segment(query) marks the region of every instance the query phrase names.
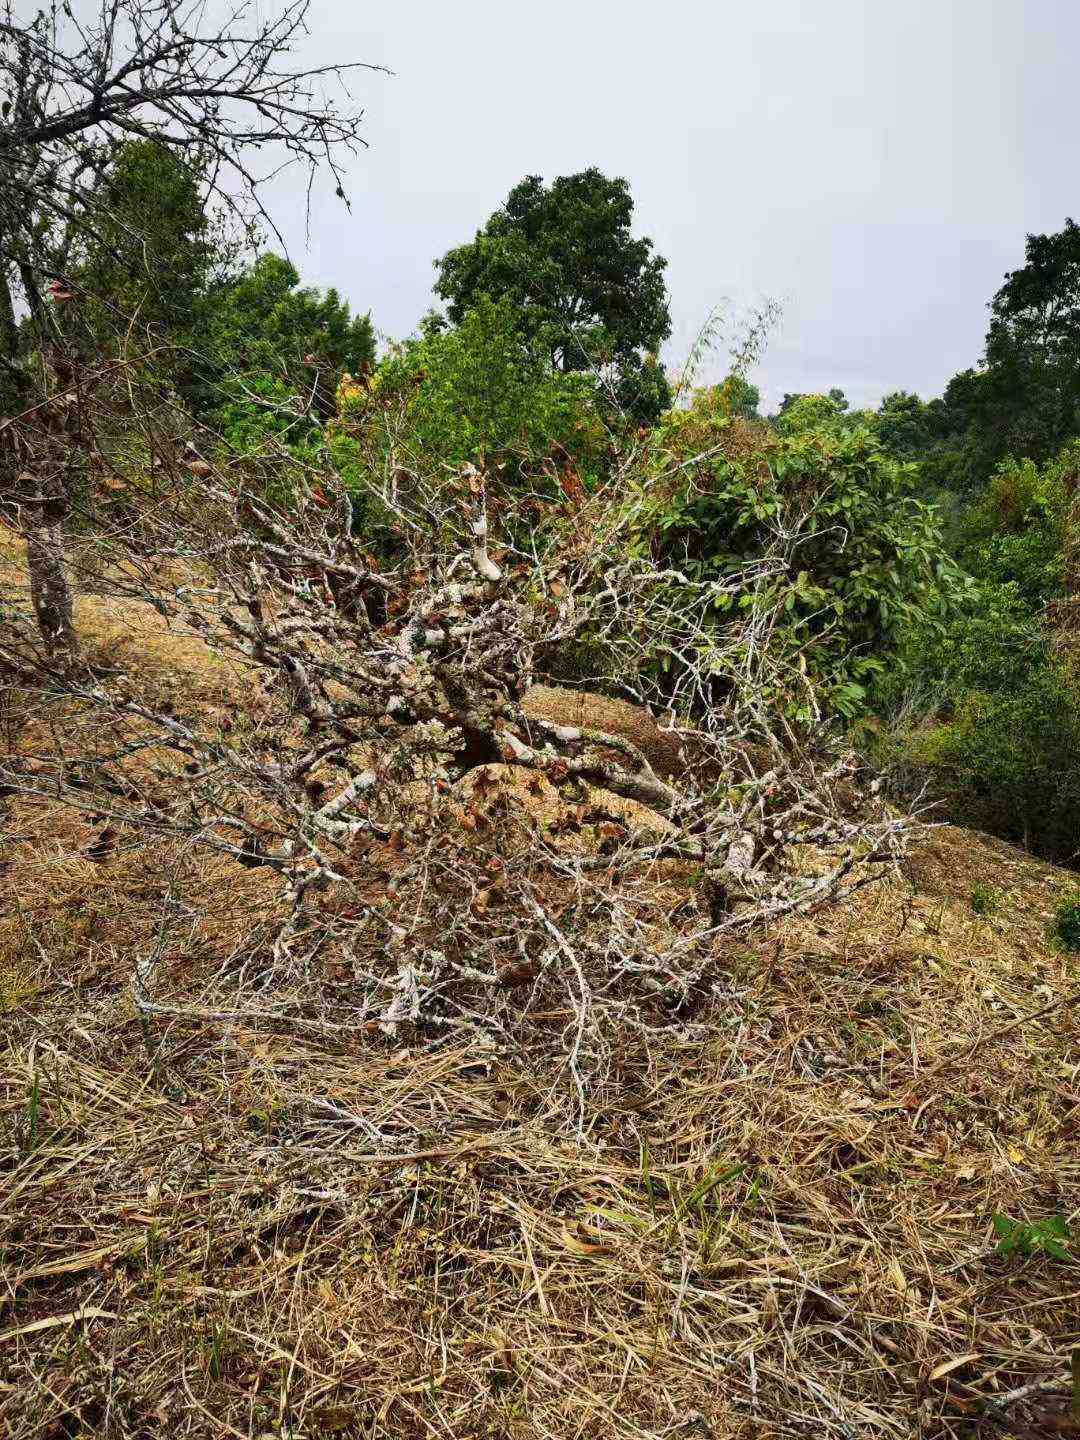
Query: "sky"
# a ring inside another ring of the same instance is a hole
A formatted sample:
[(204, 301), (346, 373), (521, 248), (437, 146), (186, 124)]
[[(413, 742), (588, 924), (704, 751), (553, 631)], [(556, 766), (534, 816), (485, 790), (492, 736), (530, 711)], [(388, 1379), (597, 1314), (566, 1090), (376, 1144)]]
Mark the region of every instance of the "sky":
[[(772, 405), (787, 391), (821, 391), (838, 384), (860, 406), (900, 387), (929, 396), (980, 356), (989, 300), (1006, 271), (1022, 263), (1025, 234), (1059, 229), (1067, 215), (1080, 213), (1080, 5), (1073, 0), (747, 0), (383, 0), (314, 0), (304, 63), (358, 60), (390, 67), (392, 76), (356, 71), (352, 93), (365, 110), (367, 148), (349, 167), (350, 214), (327, 185), (317, 189), (308, 227), (300, 176), (278, 181), (273, 205), (292, 257), (309, 283), (336, 286), (388, 336), (407, 335), (432, 303), (433, 259), (468, 239), (526, 173), (550, 178), (593, 166), (628, 179), (635, 202), (635, 225), (667, 259), (674, 331), (664, 358), (677, 368), (714, 306), (723, 305), (730, 330), (767, 298), (780, 302), (784, 315), (752, 377)], [(728, 368), (723, 342), (700, 378), (718, 378)]]

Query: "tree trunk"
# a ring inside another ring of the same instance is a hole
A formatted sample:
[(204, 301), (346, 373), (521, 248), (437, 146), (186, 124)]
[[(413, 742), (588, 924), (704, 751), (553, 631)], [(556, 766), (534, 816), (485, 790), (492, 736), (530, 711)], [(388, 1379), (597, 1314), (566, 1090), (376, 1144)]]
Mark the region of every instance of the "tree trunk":
[[(0, 439), (0, 505), (21, 519), (27, 550), (27, 565), (31, 599), (37, 623), (48, 653), (55, 658), (74, 655), (76, 646), (73, 618), (73, 596), (65, 558), (65, 533), (71, 510), (69, 479), (61, 464), (48, 474), (49, 439), (42, 445), (43, 455), (33, 456), (34, 447), (14, 424)], [(0, 388), (4, 409), (19, 414), (28, 398), (29, 377), (19, 369), (19, 333), (7, 274), (0, 274), (0, 350), (3, 362), (3, 383)], [(36, 315), (42, 306), (28, 271), (25, 277), (31, 296), (31, 312)]]
[(73, 596), (65, 556), (65, 525), (70, 510), (62, 482), (58, 482), (58, 494), (37, 504), (25, 505), (23, 509), (31, 598), (40, 633), (50, 656), (74, 655), (76, 647), (73, 613)]

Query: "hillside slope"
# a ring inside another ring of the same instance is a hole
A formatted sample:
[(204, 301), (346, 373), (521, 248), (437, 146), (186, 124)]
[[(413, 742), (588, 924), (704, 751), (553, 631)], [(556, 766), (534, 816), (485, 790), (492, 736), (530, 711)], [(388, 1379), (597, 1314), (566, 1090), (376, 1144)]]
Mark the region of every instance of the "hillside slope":
[[(473, 1042), (443, 1045), (391, 1027), (328, 1020), (354, 980), (337, 962), (306, 978), (325, 1000), (318, 1012), (271, 984), (244, 990), (254, 934), (281, 903), (277, 876), (36, 797), (3, 797), (0, 881), (0, 1415), (6, 1436), (325, 1436), (886, 1436), (1069, 1433), (1069, 1354), (1080, 1342), (1080, 1269), (1046, 1255), (995, 1257), (989, 1217), (1076, 1219), (1080, 1202), (1080, 1058), (1075, 961), (1047, 947), (1044, 927), (1067, 877), (994, 840), (942, 826), (916, 840), (902, 873), (837, 906), (728, 947), (692, 1013), (632, 1013), (577, 1112), (566, 1068), (574, 1011), (535, 1016), (551, 1028), (550, 1055), (497, 1043), (477, 1024)], [(229, 671), (148, 608), (84, 596), (79, 620), (97, 664), (181, 705), (238, 714), (262, 702), (243, 673)], [(21, 697), (7, 719), (7, 744), (32, 755), (35, 727), (68, 723)], [(665, 873), (673, 922), (696, 901), (691, 874)], [(529, 975), (505, 980), (522, 1012), (532, 1003)]]

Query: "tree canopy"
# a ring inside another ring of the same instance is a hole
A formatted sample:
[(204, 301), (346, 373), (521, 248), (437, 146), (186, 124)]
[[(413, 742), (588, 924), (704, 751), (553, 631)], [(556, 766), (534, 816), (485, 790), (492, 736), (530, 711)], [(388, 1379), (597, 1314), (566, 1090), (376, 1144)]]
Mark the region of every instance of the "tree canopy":
[(349, 305), (332, 286), (324, 292), (309, 286), (301, 286), (299, 273), (290, 261), (272, 252), (260, 256), (247, 270), (217, 287), (208, 298), (204, 345), (206, 379), (196, 398), (203, 408), (219, 401), (223, 384), (232, 404), (253, 393), (267, 398), (267, 385), (278, 399), (295, 395), (301, 407), (324, 419), (334, 413), (337, 383), (342, 371), (359, 373), (374, 362), (375, 354), (374, 328), (369, 314), (353, 315)]
[(654, 252), (652, 240), (631, 234), (634, 206), (627, 182), (592, 169), (555, 179), (549, 186), (538, 176), (529, 176), (512, 190), (504, 206), (493, 214), (471, 242), (451, 250), (438, 261), (437, 293), (446, 301), (450, 320), (458, 325), (482, 295), (511, 300), (526, 339), (562, 373), (591, 369), (611, 369), (611, 396), (629, 414), (640, 420), (654, 420), (671, 399), (655, 354), (672, 330), (664, 274), (667, 262)]
[(94, 196), (94, 227), (77, 235), (71, 278), (81, 295), (76, 317), (97, 343), (105, 343), (117, 331), (133, 327), (144, 336), (182, 341), (191, 337), (197, 309), (219, 247), (204, 205), (201, 170), (192, 168), (179, 153), (156, 139), (129, 142), (121, 146), (101, 176)]
[(951, 468), (959, 486), (968, 490), (984, 483), (997, 464), (1009, 454), (1039, 461), (1049, 458), (1080, 430), (1080, 226), (1068, 218), (1060, 232), (1027, 236), (1024, 266), (1008, 273), (991, 303), (991, 318), (981, 364), (957, 374), (945, 389), (943, 418), (947, 429), (960, 438)]

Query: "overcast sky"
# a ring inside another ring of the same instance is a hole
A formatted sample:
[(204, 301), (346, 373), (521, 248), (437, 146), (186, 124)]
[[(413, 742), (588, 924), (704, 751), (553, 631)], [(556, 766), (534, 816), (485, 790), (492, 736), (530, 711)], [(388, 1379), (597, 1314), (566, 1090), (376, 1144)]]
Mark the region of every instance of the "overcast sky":
[(1006, 270), (1021, 262), (1025, 233), (1055, 229), (1080, 209), (1080, 4), (1073, 0), (712, 0), (422, 0), (315, 0), (310, 55), (313, 59), (359, 59), (388, 65), (392, 78), (358, 72), (354, 90), (367, 109), (369, 150), (351, 167), (351, 216), (327, 190), (317, 199), (307, 237), (299, 181), (279, 187), (277, 207), (293, 258), (310, 282), (336, 285), (388, 335), (404, 336), (432, 302), (433, 257), (469, 238), (521, 177), (532, 172), (548, 178), (592, 166), (628, 178), (636, 204), (636, 225), (667, 258), (674, 328), (667, 359), (678, 363), (717, 301), (742, 311), (768, 296), (783, 302), (785, 318), (755, 376), (771, 403), (788, 390), (823, 390), (839, 384), (860, 404), (900, 387), (931, 395), (980, 354), (988, 301)]

